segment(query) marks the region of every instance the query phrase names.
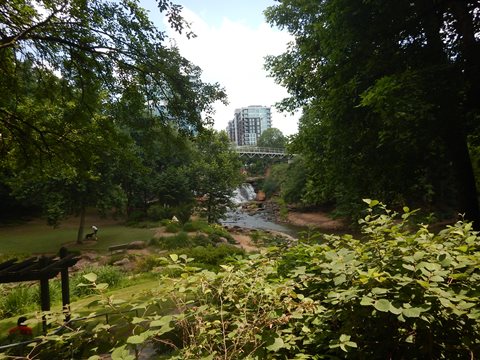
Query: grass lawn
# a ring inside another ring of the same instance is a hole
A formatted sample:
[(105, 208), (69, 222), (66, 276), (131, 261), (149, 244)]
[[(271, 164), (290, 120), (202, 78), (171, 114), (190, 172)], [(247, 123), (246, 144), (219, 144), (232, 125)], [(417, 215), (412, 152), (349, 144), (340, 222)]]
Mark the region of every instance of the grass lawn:
[(97, 242), (89, 241), (82, 245), (76, 245), (76, 240), (79, 222), (78, 218), (73, 217), (61, 223), (59, 227), (55, 229), (47, 225), (44, 220), (40, 219), (33, 220), (19, 225), (0, 227), (0, 254), (22, 254), (57, 253), (60, 247), (65, 246), (70, 249), (83, 250), (94, 250), (98, 252), (107, 251), (108, 247), (112, 245), (121, 244), (140, 240), (147, 241), (151, 239), (154, 233), (153, 229), (134, 228), (124, 226), (121, 222), (110, 219), (101, 219), (91, 215), (87, 217), (85, 224), (85, 233), (90, 232), (90, 225), (96, 225), (99, 229)]

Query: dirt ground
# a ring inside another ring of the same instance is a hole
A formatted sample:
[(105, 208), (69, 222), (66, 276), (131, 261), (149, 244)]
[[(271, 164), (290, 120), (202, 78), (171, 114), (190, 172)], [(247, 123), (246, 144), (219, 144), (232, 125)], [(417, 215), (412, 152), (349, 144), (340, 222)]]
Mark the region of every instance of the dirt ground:
[(248, 235), (231, 233), (233, 234), (231, 234), (235, 241), (237, 242), (238, 246), (242, 248), (247, 252), (257, 251), (258, 249), (253, 243), (250, 236)]
[(289, 211), (287, 221), (294, 225), (301, 226), (307, 226), (314, 227), (321, 230), (330, 231), (335, 231), (344, 230), (347, 226), (343, 220), (339, 219), (333, 219), (327, 216), (326, 212), (303, 212)]

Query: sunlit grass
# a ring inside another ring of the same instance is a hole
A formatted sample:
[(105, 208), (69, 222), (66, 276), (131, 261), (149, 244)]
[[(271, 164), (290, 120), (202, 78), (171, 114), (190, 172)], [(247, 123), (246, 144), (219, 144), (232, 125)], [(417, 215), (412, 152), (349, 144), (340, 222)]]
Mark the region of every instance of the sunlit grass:
[[(75, 244), (78, 230), (78, 223), (74, 219), (61, 224), (58, 228), (54, 229), (41, 220), (31, 221), (20, 225), (0, 227), (0, 254), (24, 254), (57, 253), (60, 247), (65, 246), (70, 249), (84, 250), (107, 251), (108, 247), (112, 245), (121, 244), (136, 241), (147, 241), (151, 239), (154, 231), (152, 229), (127, 227), (120, 223), (111, 222), (98, 225), (99, 229), (97, 242), (89, 241), (82, 245)], [(92, 224), (98, 224), (98, 222), (90, 221), (86, 224), (85, 233), (88, 233)]]

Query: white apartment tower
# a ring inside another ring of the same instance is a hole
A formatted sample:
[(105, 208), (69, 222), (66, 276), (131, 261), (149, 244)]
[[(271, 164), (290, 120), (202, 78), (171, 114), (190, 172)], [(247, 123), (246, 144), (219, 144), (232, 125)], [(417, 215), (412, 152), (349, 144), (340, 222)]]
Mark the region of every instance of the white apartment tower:
[(271, 108), (266, 106), (252, 105), (250, 106), (241, 108), (235, 110), (234, 120), (229, 121), (227, 131), (232, 142), (239, 146), (248, 145), (255, 146), (259, 137), (266, 129), (271, 128)]

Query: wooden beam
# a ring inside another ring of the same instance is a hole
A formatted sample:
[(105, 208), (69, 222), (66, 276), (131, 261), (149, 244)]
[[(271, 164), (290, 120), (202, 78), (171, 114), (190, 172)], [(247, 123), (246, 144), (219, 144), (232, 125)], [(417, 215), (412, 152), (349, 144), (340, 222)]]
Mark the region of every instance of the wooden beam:
[[(41, 308), (42, 312), (46, 312), (50, 311), (50, 302), (49, 285), (49, 281), (48, 277), (45, 276), (40, 279), (40, 290), (41, 304)], [(45, 336), (47, 332), (47, 321), (46, 316), (44, 313), (42, 316), (42, 320), (43, 332)], [(40, 265), (46, 265), (46, 264), (48, 260), (44, 257), (42, 257), (39, 261)]]
[(12, 264), (12, 265), (5, 268), (0, 271), (0, 275), (16, 270), (20, 269), (34, 263), (38, 260), (38, 257), (32, 257), (28, 259), (21, 262)]
[(12, 264), (16, 262), (17, 260), (17, 258), (12, 258), (14, 259), (11, 259), (2, 263), (1, 265), (0, 263), (0, 271), (8, 267)]
[[(68, 271), (68, 267), (63, 267), (61, 271), (61, 277), (62, 297), (63, 311), (65, 315), (65, 322), (69, 322), (71, 317), (70, 310), (69, 276)], [(64, 247), (62, 247), (59, 253), (62, 260), (68, 259), (72, 255), (68, 255), (68, 250)]]

